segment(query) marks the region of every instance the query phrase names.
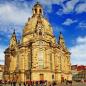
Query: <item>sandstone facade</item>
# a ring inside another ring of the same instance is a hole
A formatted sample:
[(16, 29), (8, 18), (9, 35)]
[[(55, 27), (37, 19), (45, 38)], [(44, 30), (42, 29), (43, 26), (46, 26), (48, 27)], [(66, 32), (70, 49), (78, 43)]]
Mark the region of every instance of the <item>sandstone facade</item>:
[(34, 5), (33, 10), (32, 8), (33, 13), (32, 17), (28, 19), (28, 21), (25, 25), (24, 29), (23, 30), (22, 38), (20, 42), (18, 41), (17, 40), (15, 31), (14, 31), (10, 40), (10, 42), (9, 46), (5, 51), (5, 62), (4, 75), (4, 79), (12, 81), (13, 79), (17, 81), (18, 82), (23, 82), (27, 80), (37, 81), (40, 80), (54, 81), (61, 82), (61, 80), (65, 79), (70, 80), (72, 79), (71, 70), (70, 56), (70, 52), (68, 50), (65, 45), (64, 39), (61, 32), (58, 41), (57, 43), (56, 40), (56, 39), (53, 33), (53, 30), (47, 19), (45, 19), (43, 15), (43, 11), (42, 6), (38, 3)]

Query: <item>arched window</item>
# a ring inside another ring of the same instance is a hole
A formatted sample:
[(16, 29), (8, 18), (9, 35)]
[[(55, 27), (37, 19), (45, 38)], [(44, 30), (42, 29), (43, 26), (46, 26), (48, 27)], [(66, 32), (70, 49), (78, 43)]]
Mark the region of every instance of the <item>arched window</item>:
[(37, 9), (35, 9), (35, 13), (37, 13)]
[(40, 29), (39, 31), (39, 35), (42, 35), (42, 31)]
[(40, 80), (44, 80), (44, 74), (40, 74)]
[(43, 59), (43, 50), (39, 49), (38, 54), (38, 63), (40, 69), (41, 67), (41, 70), (44, 66)]
[(52, 75), (52, 79), (54, 79), (54, 75)]
[(39, 9), (40, 13), (42, 13), (42, 11), (43, 10)]

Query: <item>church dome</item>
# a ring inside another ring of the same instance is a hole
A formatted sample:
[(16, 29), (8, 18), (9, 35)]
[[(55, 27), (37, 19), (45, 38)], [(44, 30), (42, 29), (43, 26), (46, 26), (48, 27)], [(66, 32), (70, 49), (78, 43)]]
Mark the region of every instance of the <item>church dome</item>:
[[(34, 33), (36, 29), (37, 21), (38, 23), (38, 18), (36, 17), (32, 17), (32, 19), (31, 17), (27, 23), (26, 23), (23, 34), (25, 35), (30, 33)], [(49, 23), (45, 18), (41, 17), (42, 27), (43, 25), (44, 33), (46, 33), (52, 35), (53, 35), (53, 33), (51, 25)]]
[(48, 20), (44, 18), (42, 14), (43, 14), (42, 6), (37, 2), (36, 6), (35, 4), (34, 6), (32, 10), (33, 10), (33, 14), (31, 18), (28, 19), (28, 21), (25, 26), (23, 31), (23, 35), (27, 35), (35, 32), (38, 21), (42, 21), (41, 22), (43, 28), (41, 29), (44, 29), (44, 33), (48, 34), (53, 36), (53, 33), (52, 28), (48, 21), (46, 21)]

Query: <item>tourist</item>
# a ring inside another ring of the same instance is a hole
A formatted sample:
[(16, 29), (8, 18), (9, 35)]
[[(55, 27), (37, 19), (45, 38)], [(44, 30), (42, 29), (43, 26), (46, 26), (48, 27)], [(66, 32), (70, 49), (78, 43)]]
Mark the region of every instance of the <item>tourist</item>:
[(26, 86), (26, 83), (24, 81), (24, 86)]
[(21, 82), (19, 82), (19, 86), (21, 86)]
[(81, 82), (84, 83), (84, 79), (82, 78)]

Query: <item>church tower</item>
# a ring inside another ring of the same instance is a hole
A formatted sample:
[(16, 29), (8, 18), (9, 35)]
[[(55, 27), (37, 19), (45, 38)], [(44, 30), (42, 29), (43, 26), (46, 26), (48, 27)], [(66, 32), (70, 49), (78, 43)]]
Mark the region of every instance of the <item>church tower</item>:
[[(72, 79), (70, 78), (71, 74), (71, 68), (70, 57), (70, 53), (66, 47), (62, 33), (60, 33), (59, 39), (57, 44), (56, 39), (53, 33), (53, 30), (50, 24), (46, 18), (44, 18), (43, 13), (43, 9), (41, 4), (37, 2), (33, 7), (32, 11), (33, 13), (31, 17), (29, 18), (24, 27), (21, 42), (19, 43), (17, 43), (17, 39), (16, 37), (15, 30), (13, 33), (10, 42), (9, 46), (5, 51), (5, 71), (4, 75), (5, 79), (6, 79), (8, 75), (8, 79), (11, 80), (14, 78), (17, 82), (34, 81), (44, 81), (51, 82), (55, 81), (56, 83), (58, 82), (60, 82), (64, 79)], [(64, 68), (65, 66), (65, 70)]]
[(10, 40), (10, 46), (9, 44), (10, 48), (14, 49), (16, 47), (17, 43), (16, 34), (15, 33), (15, 29)]
[[(64, 79), (68, 80), (72, 80), (71, 70), (71, 66), (70, 57), (71, 54), (68, 50), (65, 44), (65, 43), (62, 33), (60, 32), (58, 43), (59, 48), (60, 48), (63, 53), (63, 55), (61, 55), (60, 62), (61, 63), (60, 68), (61, 66), (61, 71), (64, 71), (62, 72), (61, 73), (61, 79), (64, 80)], [(64, 68), (65, 68), (65, 69), (64, 70)]]
[(60, 33), (59, 40), (58, 41), (58, 45), (59, 45), (64, 48), (65, 48), (65, 44), (63, 36), (61, 32)]
[(10, 64), (10, 69), (8, 69), (12, 72), (14, 72), (16, 69), (16, 64), (17, 56), (16, 58), (17, 54), (16, 56), (17, 51), (16, 53), (17, 49), (17, 42), (15, 30), (14, 31), (10, 40), (9, 49), (10, 47), (10, 57), (11, 61)]
[[(16, 64), (17, 60), (17, 42), (15, 30), (14, 31), (12, 34), (10, 41), (9, 46), (5, 51), (4, 54), (5, 52), (5, 71), (7, 72), (4, 72), (5, 76), (3, 77), (6, 79), (10, 78), (11, 81), (13, 78), (14, 73), (16, 69), (17, 64), (16, 66), (17, 62)], [(9, 77), (8, 75), (9, 73)], [(8, 77), (5, 77), (6, 76)]]

